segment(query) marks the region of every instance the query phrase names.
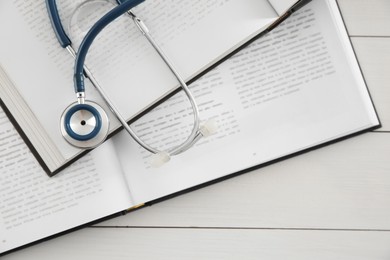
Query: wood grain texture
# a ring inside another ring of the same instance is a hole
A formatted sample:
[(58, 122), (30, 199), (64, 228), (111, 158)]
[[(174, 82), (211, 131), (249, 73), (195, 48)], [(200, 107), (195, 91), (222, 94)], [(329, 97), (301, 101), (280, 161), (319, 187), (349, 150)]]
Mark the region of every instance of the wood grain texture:
[(339, 5), (348, 29), (350, 36), (390, 36), (390, 15), (390, 0), (338, 0)]
[[(352, 40), (355, 50), (369, 89), (383, 127), (378, 131), (390, 131), (390, 53), (390, 38), (374, 38), (354, 37)], [(388, 23), (390, 28), (390, 13)]]
[(265, 259), (269, 260), (278, 259), (308, 259), (325, 260), (332, 259), (355, 260), (382, 260), (389, 259), (390, 251), (389, 247), (390, 239), (390, 232), (365, 232), (280, 230), (238, 230), (216, 229), (96, 229), (88, 228), (76, 233), (65, 236), (4, 257), (3, 260), (36, 259), (54, 259), (58, 260), (67, 259), (121, 260), (135, 259), (139, 260), (146, 259), (197, 259)]

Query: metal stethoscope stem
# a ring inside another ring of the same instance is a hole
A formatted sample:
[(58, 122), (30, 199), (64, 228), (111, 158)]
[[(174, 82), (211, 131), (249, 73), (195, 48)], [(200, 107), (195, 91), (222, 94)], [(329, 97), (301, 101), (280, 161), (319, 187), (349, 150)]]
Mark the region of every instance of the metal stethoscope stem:
[[(163, 152), (150, 146), (140, 139), (128, 124), (126, 120), (120, 112), (109, 98), (102, 87), (93, 75), (90, 69), (84, 64), (84, 70), (87, 77), (106, 103), (109, 108), (120, 122), (124, 128), (138, 144), (148, 151), (155, 154)], [(194, 123), (193, 131), (191, 132), (195, 132), (195, 135), (191, 134), (187, 139), (191, 141), (191, 136), (196, 136), (192, 138), (193, 141), (191, 142), (183, 148), (179, 149), (174, 149), (179, 151), (170, 152), (170, 154), (175, 155), (185, 151), (191, 147), (191, 145), (201, 138), (201, 134), (197, 130)], [(66, 48), (71, 55), (75, 58), (76, 54), (72, 46), (68, 45)], [(77, 96), (79, 103), (83, 103), (85, 96), (78, 93)], [(199, 119), (197, 124), (199, 127)]]
[(146, 38), (166, 64), (174, 75), (180, 84), (188, 99), (191, 105), (193, 112), (194, 121), (191, 133), (185, 141), (180, 145), (173, 149), (168, 153), (175, 155), (180, 153), (190, 148), (202, 135), (199, 130), (200, 124), (199, 114), (199, 110), (194, 97), (183, 78), (180, 75), (176, 69), (173, 64), (164, 53), (162, 50), (154, 40), (150, 34), (148, 29), (141, 19), (138, 18), (132, 11), (128, 11), (128, 13), (135, 23), (141, 32)]

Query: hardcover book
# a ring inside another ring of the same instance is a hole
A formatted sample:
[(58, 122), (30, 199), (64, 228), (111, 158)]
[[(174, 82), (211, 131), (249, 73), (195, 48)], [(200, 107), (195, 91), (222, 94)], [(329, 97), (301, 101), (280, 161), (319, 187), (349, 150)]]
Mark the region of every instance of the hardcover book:
[[(3, 39), (0, 43), (1, 91), (0, 96), (3, 106), (15, 123), (46, 172), (51, 176), (85, 154), (86, 150), (72, 146), (62, 136), (60, 126), (60, 118), (65, 108), (76, 100), (73, 88), (73, 74), (74, 58), (57, 43), (44, 2), (31, 0), (23, 1), (14, 0), (0, 2), (0, 31)], [(189, 0), (179, 1), (147, 1), (132, 9), (134, 13), (145, 21), (152, 35), (186, 81), (190, 81), (199, 76), (251, 40), (273, 28), (293, 12), (304, 4), (308, 0), (277, 0), (271, 1), (265, 0), (193, 1)], [(124, 118), (133, 121), (154, 106), (178, 90), (178, 83), (162, 60), (138, 30), (129, 16), (124, 15), (104, 30), (94, 42), (88, 55), (86, 64)], [(96, 6), (85, 5), (84, 9), (79, 6), (82, 0), (57, 2), (62, 23), (76, 50), (87, 31), (100, 16), (112, 8), (115, 3), (108, 0), (105, 6), (98, 0)], [(94, 88), (87, 81), (86, 92), (87, 99), (100, 104), (110, 115), (110, 137), (120, 128), (120, 124)]]
[[(0, 117), (0, 253), (6, 253), (25, 245), (29, 245), (102, 219), (127, 212), (162, 200), (239, 174), (380, 126), (379, 121), (335, 0), (313, 0), (268, 34), (254, 41), (231, 57), (208, 72), (190, 86), (199, 103), (201, 117), (214, 119), (219, 127), (219, 131), (207, 139), (203, 139), (191, 149), (159, 168), (152, 168), (148, 163), (149, 155), (124, 133), (119, 133), (54, 177), (47, 177), (3, 112)], [(135, 129), (145, 140), (163, 147), (179, 142), (190, 128), (191, 114), (185, 102), (185, 96), (178, 93), (133, 124)], [(19, 82), (9, 83), (14, 78), (13, 69), (3, 64), (0, 76), (1, 86), (19, 86)], [(27, 70), (24, 80), (28, 81), (31, 73)], [(24, 6), (24, 1), (15, 1), (18, 6)], [(14, 89), (1, 87), (2, 91), (11, 91)], [(8, 5), (1, 2), (0, 7)]]

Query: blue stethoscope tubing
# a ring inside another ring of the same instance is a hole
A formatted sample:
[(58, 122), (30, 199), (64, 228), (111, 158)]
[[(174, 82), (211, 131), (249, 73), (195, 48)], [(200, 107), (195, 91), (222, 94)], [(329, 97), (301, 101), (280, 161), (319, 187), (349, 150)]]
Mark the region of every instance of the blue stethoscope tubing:
[[(98, 145), (105, 140), (108, 131), (107, 123), (98, 121), (103, 119), (109, 121), (106, 115), (101, 115), (104, 111), (100, 106), (93, 102), (85, 100), (85, 92), (84, 75), (88, 78), (125, 129), (137, 143), (150, 152), (157, 155), (157, 163), (169, 161), (171, 155), (176, 155), (185, 151), (191, 147), (203, 136), (207, 136), (212, 133), (214, 128), (211, 124), (207, 124), (200, 126), (199, 114), (199, 110), (192, 94), (185, 82), (163, 52), (159, 47), (151, 36), (148, 29), (142, 21), (130, 9), (145, 1), (143, 0), (117, 0), (118, 5), (102, 17), (93, 25), (84, 38), (77, 52), (73, 49), (71, 41), (64, 30), (58, 12), (55, 0), (46, 0), (46, 4), (51, 22), (59, 43), (64, 48), (68, 50), (75, 59), (74, 80), (75, 91), (77, 96), (77, 102), (68, 107), (65, 111), (62, 117), (61, 122), (62, 131), (65, 138), (68, 142), (75, 146), (86, 148), (92, 148)], [(85, 64), (85, 60), (89, 50), (94, 40), (106, 26), (125, 13), (131, 17), (141, 32), (147, 39), (167, 65), (179, 82), (190, 102), (193, 110), (194, 121), (192, 131), (185, 141), (167, 151), (161, 151), (152, 147), (141, 140), (130, 127), (125, 119), (111, 101)], [(93, 108), (88, 107), (87, 114), (97, 121), (96, 125), (100, 124), (100, 128), (104, 125), (104, 129), (107, 133), (101, 135), (100, 139), (104, 136), (103, 140), (99, 140), (88, 144), (88, 142), (93, 139), (97, 131), (93, 129), (85, 136), (78, 136), (72, 132), (71, 128), (69, 132), (69, 121), (73, 118), (71, 114), (81, 110), (80, 114), (84, 114), (86, 106), (92, 106)]]

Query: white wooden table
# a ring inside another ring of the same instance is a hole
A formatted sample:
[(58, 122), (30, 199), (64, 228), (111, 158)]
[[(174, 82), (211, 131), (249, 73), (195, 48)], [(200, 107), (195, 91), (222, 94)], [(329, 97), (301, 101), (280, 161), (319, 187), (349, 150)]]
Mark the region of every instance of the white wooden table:
[(339, 0), (346, 23), (383, 126), (380, 130), (362, 135), (267, 167), (135, 212), (123, 217), (114, 219), (8, 255), (4, 259), (165, 259), (371, 259), (390, 259), (390, 0)]

